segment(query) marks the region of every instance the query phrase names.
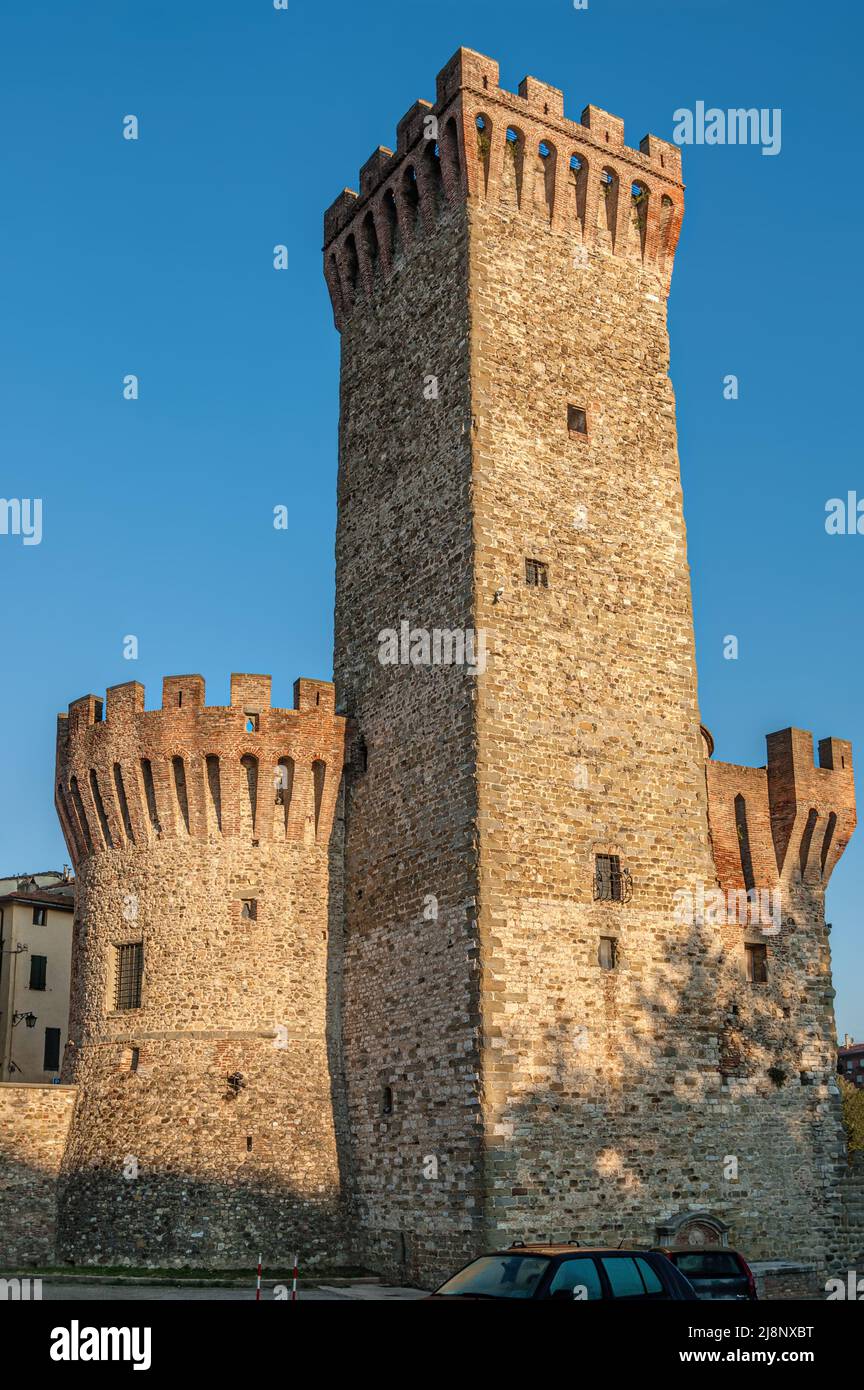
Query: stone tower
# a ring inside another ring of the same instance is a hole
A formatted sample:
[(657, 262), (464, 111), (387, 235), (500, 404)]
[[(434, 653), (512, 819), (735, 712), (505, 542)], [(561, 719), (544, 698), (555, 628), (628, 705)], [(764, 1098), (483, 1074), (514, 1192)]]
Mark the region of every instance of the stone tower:
[(271, 1266), (302, 1250), (307, 1263), (324, 1251), (332, 1261), (342, 1248), (340, 1185), (331, 1093), (332, 993), (328, 1004), (328, 849), (342, 769), (345, 721), (334, 714), (334, 687), (321, 681), (298, 680), (293, 710), (270, 708), (270, 676), (231, 675), (231, 707), (205, 707), (204, 679), (193, 674), (164, 680), (162, 710), (144, 711), (144, 688), (135, 682), (108, 689), (106, 703), (91, 695), (75, 701), (58, 721), (56, 806), (77, 873), (70, 1036), (62, 1079), (79, 1087), (63, 1168), (59, 1218), (59, 1254), (76, 1262), (247, 1265), (261, 1252)]
[[(746, 1239), (752, 1254), (827, 1254), (828, 1179), (842, 1150), (832, 1075), (830, 977), (822, 905), (823, 884), (853, 825), (849, 747), (828, 741), (821, 779), (812, 873), (775, 936), (756, 935), (770, 962), (768, 981), (749, 981), (748, 930), (702, 909), (698, 890), (718, 889), (712, 850), (665, 307), (683, 209), (680, 149), (652, 136), (627, 147), (621, 120), (594, 106), (567, 120), (561, 92), (532, 78), (505, 92), (495, 61), (461, 48), (438, 76), (435, 105), (419, 100), (398, 123), (396, 151), (379, 147), (325, 215), (325, 270), (342, 348), (335, 666), (338, 708), (357, 722), (346, 801), (344, 1030), (351, 1199), (362, 1259), (397, 1276), (430, 1279), (486, 1246), (519, 1237)], [(804, 781), (805, 734), (775, 735), (763, 800), (750, 809), (769, 888), (798, 857), (809, 808), (788, 795), (795, 767)], [(747, 889), (740, 856), (721, 881)], [(821, 853), (832, 814), (834, 845)]]

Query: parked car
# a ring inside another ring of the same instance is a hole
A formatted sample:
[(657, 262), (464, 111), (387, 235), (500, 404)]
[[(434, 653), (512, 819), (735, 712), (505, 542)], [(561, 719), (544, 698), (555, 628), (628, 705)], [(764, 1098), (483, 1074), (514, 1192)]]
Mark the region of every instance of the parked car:
[(619, 1300), (696, 1300), (696, 1294), (687, 1279), (663, 1253), (647, 1249), (617, 1249), (602, 1247), (583, 1247), (573, 1244), (517, 1244), (476, 1258), (447, 1280), (429, 1297), (433, 1299), (524, 1299), (564, 1301)]
[(752, 1301), (758, 1298), (754, 1276), (744, 1257), (738, 1251), (722, 1247), (680, 1248), (665, 1247), (658, 1252), (666, 1256), (693, 1286), (697, 1297), (701, 1300)]

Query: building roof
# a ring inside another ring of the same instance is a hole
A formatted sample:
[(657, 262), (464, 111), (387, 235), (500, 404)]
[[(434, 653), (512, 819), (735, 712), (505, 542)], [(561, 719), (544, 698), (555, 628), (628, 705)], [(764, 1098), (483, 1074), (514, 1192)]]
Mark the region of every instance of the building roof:
[(838, 1049), (838, 1057), (841, 1058), (864, 1054), (864, 1042), (859, 1043), (854, 1043), (848, 1046), (843, 1046)]
[(0, 905), (8, 903), (21, 902), (44, 906), (59, 911), (74, 911), (74, 895), (71, 882), (67, 882), (63, 887), (63, 892), (59, 888), (55, 890), (36, 889), (25, 892), (15, 891), (0, 895)]
[(71, 871), (64, 867), (64, 871), (52, 870), (31, 872), (27, 871), (12, 875), (0, 876), (0, 895), (15, 891), (26, 891), (32, 887), (36, 887), (47, 890), (65, 885), (72, 881)]

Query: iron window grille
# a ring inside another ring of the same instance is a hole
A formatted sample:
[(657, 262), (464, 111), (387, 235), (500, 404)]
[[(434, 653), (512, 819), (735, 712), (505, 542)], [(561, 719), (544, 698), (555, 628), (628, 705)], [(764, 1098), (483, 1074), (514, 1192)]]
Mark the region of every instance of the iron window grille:
[(526, 558), (525, 563), (525, 578), (527, 586), (548, 588), (548, 568), (545, 562)]
[(621, 867), (619, 855), (603, 855), (595, 856), (595, 872), (593, 898), (597, 901), (629, 902), (632, 896), (632, 880), (629, 870)]
[(123, 944), (117, 947), (115, 994), (115, 1009), (119, 1011), (136, 1009), (141, 1007), (141, 993), (143, 973), (143, 942)]

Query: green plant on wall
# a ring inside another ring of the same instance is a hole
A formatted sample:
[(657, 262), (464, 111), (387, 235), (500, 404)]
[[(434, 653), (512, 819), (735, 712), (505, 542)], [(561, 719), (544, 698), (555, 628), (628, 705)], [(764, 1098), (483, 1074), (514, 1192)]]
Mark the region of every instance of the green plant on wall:
[(843, 1121), (847, 1136), (848, 1150), (864, 1150), (864, 1090), (857, 1087), (842, 1077), (837, 1077), (841, 1096)]

